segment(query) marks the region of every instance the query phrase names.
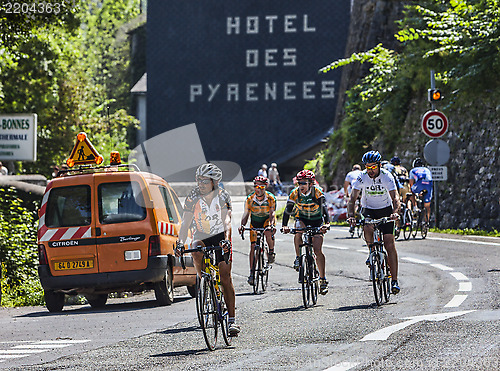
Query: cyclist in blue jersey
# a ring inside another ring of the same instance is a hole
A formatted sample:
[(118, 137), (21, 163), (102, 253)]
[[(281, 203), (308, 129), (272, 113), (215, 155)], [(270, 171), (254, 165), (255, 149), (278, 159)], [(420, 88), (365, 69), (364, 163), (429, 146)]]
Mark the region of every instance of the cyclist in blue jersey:
[(415, 195), (423, 191), (423, 190), (427, 190), (427, 192), (424, 196), (424, 206), (426, 210), (426, 222), (430, 221), (430, 205), (432, 198), (433, 183), (431, 171), (426, 167), (424, 166), (423, 162), (420, 158), (416, 158), (413, 163), (413, 167), (409, 174), (409, 184), (413, 193), (411, 200), (414, 210), (416, 207), (416, 202)]

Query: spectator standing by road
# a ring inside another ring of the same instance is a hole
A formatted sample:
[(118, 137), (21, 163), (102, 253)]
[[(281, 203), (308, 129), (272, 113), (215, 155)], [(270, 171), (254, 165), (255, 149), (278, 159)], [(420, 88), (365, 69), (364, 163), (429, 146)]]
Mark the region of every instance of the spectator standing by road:
[(358, 164), (354, 164), (351, 171), (347, 173), (345, 178), (344, 185), (344, 196), (346, 200), (348, 200), (352, 189), (352, 185), (353, 183), (361, 173), (361, 166)]
[(270, 168), (268, 172), (271, 190), (274, 194), (278, 195), (282, 195), (282, 185), (276, 163), (272, 163)]
[(257, 175), (260, 176), (267, 178), (268, 178), (267, 170), (268, 168), (266, 164), (262, 164), (261, 168), (259, 170)]

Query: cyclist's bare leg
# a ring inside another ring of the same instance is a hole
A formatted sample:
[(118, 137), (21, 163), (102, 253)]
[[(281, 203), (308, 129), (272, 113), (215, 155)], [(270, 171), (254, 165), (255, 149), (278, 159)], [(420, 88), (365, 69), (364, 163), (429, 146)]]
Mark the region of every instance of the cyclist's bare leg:
[(373, 237), (373, 233), (374, 229), (372, 225), (365, 225), (364, 228), (364, 237), (367, 244), (368, 245), (372, 244), (374, 241)]
[[(201, 277), (201, 274), (203, 266), (203, 253), (201, 252), (192, 252), (193, 263), (198, 275), (198, 277)], [(192, 248), (197, 248), (205, 246), (202, 242), (197, 240), (198, 241), (193, 241), (192, 245)]]
[(226, 264), (225, 261), (219, 262), (219, 272), (225, 300), (228, 309), (228, 313), (230, 318), (235, 318), (235, 292), (231, 276), (232, 262)]
[[(300, 246), (302, 243), (302, 232), (297, 232), (294, 237), (294, 242), (296, 254), (297, 257), (300, 256), (301, 250)], [(295, 227), (295, 228), (299, 229), (300, 228), (304, 228), (305, 226), (303, 222), (299, 220), (296, 220)]]
[(274, 246), (275, 242), (273, 236), (275, 232), (275, 230), (273, 231), (269, 230), (264, 232), (267, 244), (268, 244), (269, 250), (274, 250)]
[(323, 237), (322, 235), (315, 235), (313, 238), (313, 246), (314, 252), (316, 256), (316, 261), (318, 268), (320, 276), (321, 277), (325, 277), (325, 257), (322, 251)]
[(397, 251), (395, 245), (395, 240), (394, 235), (390, 234), (383, 234), (384, 245), (388, 255), (388, 261), (391, 274), (393, 281), (397, 281), (398, 275), (398, 258)]
[(254, 267), (254, 263), (255, 247), (255, 243), (251, 243), (249, 255), (249, 263), (250, 270), (251, 272)]
[(430, 202), (426, 203), (424, 203), (424, 206), (426, 210), (426, 220), (424, 221), (429, 222), (430, 218)]

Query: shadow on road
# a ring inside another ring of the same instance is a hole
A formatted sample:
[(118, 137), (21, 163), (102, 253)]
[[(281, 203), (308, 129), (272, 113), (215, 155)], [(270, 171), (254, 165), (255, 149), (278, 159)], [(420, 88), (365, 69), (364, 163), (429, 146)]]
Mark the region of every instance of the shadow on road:
[(209, 352), (211, 352), (207, 349), (201, 349), (199, 350), (193, 349), (189, 350), (186, 350), (170, 352), (152, 355), (150, 356), (151, 358), (179, 356), (186, 356), (202, 354)]
[(283, 308), (275, 309), (270, 311), (266, 311), (266, 313), (273, 314), (278, 314), (290, 312), (294, 312), (298, 311), (307, 310), (301, 304), (300, 306), (288, 308)]
[[(101, 313), (120, 312), (140, 310), (151, 308), (159, 307), (156, 300), (144, 300), (142, 301), (138, 301), (122, 303), (111, 303), (107, 304), (102, 308), (93, 308), (88, 304), (79, 306), (71, 305), (66, 308), (61, 312), (56, 312), (52, 313), (45, 309), (43, 312), (38, 312), (21, 315), (16, 317), (38, 318), (37, 317), (77, 315), (95, 313)], [(174, 304), (193, 299), (187, 296), (174, 299)]]
[(176, 334), (180, 333), (196, 331), (200, 330), (200, 327), (198, 326), (188, 326), (190, 327), (177, 328), (173, 328), (157, 332), (160, 334), (168, 335), (169, 334)]

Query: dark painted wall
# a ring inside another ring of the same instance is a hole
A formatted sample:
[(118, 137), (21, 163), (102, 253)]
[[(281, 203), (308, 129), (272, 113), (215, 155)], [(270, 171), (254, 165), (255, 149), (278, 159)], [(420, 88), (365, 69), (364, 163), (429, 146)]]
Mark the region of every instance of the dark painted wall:
[(320, 75), (317, 70), (335, 60), (344, 57), (350, 17), (350, 1), (293, 0), (281, 1), (258, 0), (254, 1), (240, 0), (197, 1), (193, 0), (153, 0), (148, 3), (147, 35), (148, 39), (147, 64), (148, 78), (147, 137), (151, 138), (166, 131), (192, 123), (196, 123), (207, 160), (235, 161), (240, 165), (246, 179), (253, 177), (262, 163), (283, 162), (304, 151), (320, 140), (333, 126), (341, 71)]

